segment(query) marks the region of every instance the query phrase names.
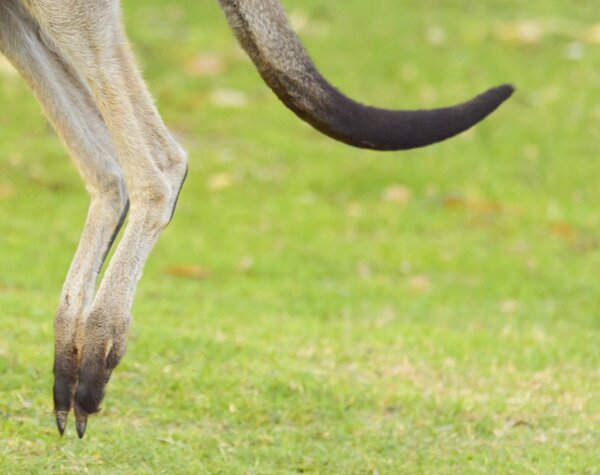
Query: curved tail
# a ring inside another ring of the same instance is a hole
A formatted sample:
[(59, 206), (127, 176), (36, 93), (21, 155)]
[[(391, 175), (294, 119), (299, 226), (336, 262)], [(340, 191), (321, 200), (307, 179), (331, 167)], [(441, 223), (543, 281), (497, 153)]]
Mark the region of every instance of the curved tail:
[(377, 150), (403, 150), (425, 146), (447, 139), (468, 129), (482, 120), (513, 94), (513, 86), (505, 85), (491, 89), (467, 102), (452, 107), (429, 110), (416, 110), (412, 111), (379, 109), (358, 103), (339, 92), (321, 76), (291, 27), (279, 0), (218, 0), (237, 38), (256, 66), (263, 79), (285, 105), (301, 118), (326, 135), (352, 146)]

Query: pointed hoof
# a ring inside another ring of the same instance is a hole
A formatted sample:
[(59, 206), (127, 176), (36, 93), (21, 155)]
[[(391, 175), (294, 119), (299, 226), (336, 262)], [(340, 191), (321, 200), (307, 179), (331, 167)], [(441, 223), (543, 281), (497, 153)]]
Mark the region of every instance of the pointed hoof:
[(84, 419), (80, 419), (76, 420), (76, 427), (77, 433), (79, 438), (82, 439), (85, 433), (87, 425), (87, 418), (82, 418)]
[(56, 415), (56, 422), (58, 430), (61, 436), (65, 435), (64, 434), (67, 422), (68, 413), (64, 412), (57, 412)]

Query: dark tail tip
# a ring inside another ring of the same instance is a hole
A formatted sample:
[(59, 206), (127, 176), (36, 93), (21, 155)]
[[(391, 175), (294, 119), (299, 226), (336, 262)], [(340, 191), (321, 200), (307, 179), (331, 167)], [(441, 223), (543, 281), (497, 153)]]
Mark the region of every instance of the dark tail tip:
[(411, 149), (430, 145), (450, 138), (465, 131), (480, 122), (493, 112), (514, 93), (514, 86), (506, 84), (490, 89), (468, 101), (449, 107), (426, 110), (388, 110), (365, 106), (348, 98), (333, 88), (329, 89), (332, 107), (322, 116), (335, 118), (327, 122), (313, 121), (316, 128), (338, 140), (354, 146), (384, 151), (394, 151)]
[(487, 100), (485, 101), (490, 105), (490, 109), (487, 115), (492, 112), (496, 109), (504, 102), (510, 98), (514, 93), (516, 89), (512, 84), (504, 84), (490, 89), (483, 94), (482, 95), (482, 99), (484, 96)]
[(514, 86), (510, 84), (504, 84), (488, 90), (469, 101), (457, 106), (441, 109), (450, 121), (448, 125), (448, 138), (470, 128), (485, 119), (497, 109), (514, 94), (515, 90)]

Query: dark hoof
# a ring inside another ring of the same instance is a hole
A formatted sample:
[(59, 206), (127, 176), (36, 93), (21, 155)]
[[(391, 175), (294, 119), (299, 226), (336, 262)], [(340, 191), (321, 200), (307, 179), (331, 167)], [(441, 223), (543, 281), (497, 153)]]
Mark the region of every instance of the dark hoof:
[(87, 425), (87, 418), (78, 418), (76, 421), (76, 428), (79, 439), (82, 439), (85, 433)]
[(62, 412), (62, 411), (56, 413), (56, 422), (58, 430), (61, 436), (63, 436), (65, 431), (66, 425), (67, 424), (68, 412)]

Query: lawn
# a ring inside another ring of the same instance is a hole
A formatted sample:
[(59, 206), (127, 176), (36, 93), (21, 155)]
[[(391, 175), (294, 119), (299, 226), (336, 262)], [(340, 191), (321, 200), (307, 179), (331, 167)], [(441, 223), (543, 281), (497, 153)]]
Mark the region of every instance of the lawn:
[(60, 291), (89, 203), (80, 179), (28, 90), (5, 62), (0, 60), (0, 462), (3, 473), (198, 474), (600, 474), (600, 27), (597, 2), (491, 0), (483, 2), (428, 0), (284, 0), (298, 31), (325, 76), (346, 93), (365, 102), (388, 107), (420, 108), (456, 103), (503, 81), (516, 84), (518, 94), (482, 125), (452, 141), (414, 152), (380, 154), (352, 149), (317, 134), (281, 106), (240, 51), (215, 1), (128, 0), (124, 4), (126, 21), (138, 58), (165, 119), (190, 154), (190, 171), (176, 216), (152, 255), (138, 289), (128, 353), (113, 376), (101, 414), (91, 418), (85, 439), (78, 441), (71, 421), (64, 439), (55, 430), (51, 398), (53, 337), (52, 322)]

